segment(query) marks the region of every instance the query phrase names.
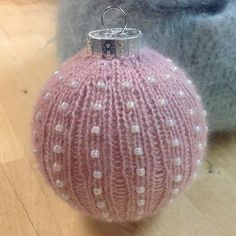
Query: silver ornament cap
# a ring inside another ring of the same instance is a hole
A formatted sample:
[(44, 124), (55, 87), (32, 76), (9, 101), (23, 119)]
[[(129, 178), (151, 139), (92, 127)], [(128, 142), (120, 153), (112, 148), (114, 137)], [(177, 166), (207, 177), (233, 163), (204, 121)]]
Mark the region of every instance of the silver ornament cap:
[[(101, 17), (101, 21), (104, 29), (92, 31), (88, 34), (87, 47), (88, 45), (88, 53), (91, 55), (95, 55), (100, 56), (107, 59), (119, 58), (131, 56), (138, 56), (142, 43), (142, 37), (143, 33), (139, 30), (131, 28), (127, 28), (127, 16), (125, 12), (119, 7), (113, 6), (108, 6), (103, 12)], [(125, 20), (125, 24), (123, 28), (107, 28), (104, 23), (104, 18), (106, 13), (111, 9), (119, 10), (124, 16)]]

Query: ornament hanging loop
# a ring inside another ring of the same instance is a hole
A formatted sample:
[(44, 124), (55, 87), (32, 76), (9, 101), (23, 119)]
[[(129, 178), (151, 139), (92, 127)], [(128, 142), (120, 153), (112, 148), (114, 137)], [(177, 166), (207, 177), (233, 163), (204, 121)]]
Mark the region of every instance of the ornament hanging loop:
[[(101, 56), (101, 57), (106, 59), (121, 58), (129, 56), (139, 56), (139, 53), (141, 45), (142, 31), (132, 28), (127, 28), (127, 24), (128, 18), (124, 10), (117, 6), (108, 6), (103, 12), (101, 16), (101, 21), (103, 29), (91, 31), (88, 35), (88, 39), (87, 43), (88, 47), (88, 53), (91, 55)], [(104, 20), (105, 16), (108, 11), (113, 9), (122, 13), (124, 17), (124, 24), (123, 28), (109, 28), (105, 26)]]
[(124, 33), (124, 32), (127, 27), (128, 23), (128, 19), (127, 15), (123, 9), (119, 7), (115, 6), (108, 6), (103, 12), (101, 17), (101, 21), (102, 25), (106, 31), (106, 32), (110, 32), (110, 31), (106, 26), (104, 22), (104, 19), (107, 12), (112, 9), (117, 10), (123, 14), (125, 22), (124, 21), (124, 25), (121, 31), (117, 33), (120, 34)]

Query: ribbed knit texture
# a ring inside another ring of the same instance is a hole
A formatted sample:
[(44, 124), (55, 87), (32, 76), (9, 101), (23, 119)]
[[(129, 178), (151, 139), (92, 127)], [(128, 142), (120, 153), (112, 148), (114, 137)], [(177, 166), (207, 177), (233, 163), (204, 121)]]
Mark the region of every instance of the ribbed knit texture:
[(203, 157), (207, 137), (206, 114), (194, 87), (183, 71), (173, 64), (172, 61), (149, 49), (143, 49), (140, 58), (134, 57), (119, 59), (107, 60), (89, 56), (83, 51), (67, 61), (55, 73), (42, 91), (36, 106), (33, 121), (33, 133), (34, 151), (45, 175), (52, 187), (65, 199), (71, 203), (82, 212), (97, 218), (112, 221), (133, 221), (156, 214), (160, 207), (173, 200), (192, 178)]
[[(107, 0), (60, 0), (59, 9), (57, 39), (58, 53), (62, 61), (71, 56), (83, 48), (86, 42), (88, 31), (100, 28), (101, 24), (99, 20), (102, 12), (107, 5), (118, 5), (123, 8), (128, 16), (129, 26), (140, 30), (144, 33), (144, 39), (148, 45), (162, 54), (171, 58), (187, 71), (193, 80), (199, 92), (203, 99), (202, 100), (208, 113), (209, 129), (212, 132), (226, 131), (229, 132), (236, 131), (236, 40), (236, 0)], [(124, 21), (122, 15), (116, 12), (112, 12), (106, 16), (106, 24), (110, 26), (122, 26)]]

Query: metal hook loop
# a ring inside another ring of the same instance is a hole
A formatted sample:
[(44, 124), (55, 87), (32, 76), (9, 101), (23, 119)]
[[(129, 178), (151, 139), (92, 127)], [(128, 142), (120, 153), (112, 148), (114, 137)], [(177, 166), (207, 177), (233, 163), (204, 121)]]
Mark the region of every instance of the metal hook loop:
[(115, 6), (108, 6), (103, 12), (101, 17), (101, 21), (102, 25), (107, 32), (109, 31), (107, 27), (106, 27), (104, 23), (104, 19), (106, 14), (109, 10), (114, 9), (119, 11), (124, 15), (125, 23), (124, 27), (123, 28), (119, 33), (121, 33), (122, 34), (125, 30), (127, 27), (127, 18), (128, 18), (125, 12), (122, 8)]

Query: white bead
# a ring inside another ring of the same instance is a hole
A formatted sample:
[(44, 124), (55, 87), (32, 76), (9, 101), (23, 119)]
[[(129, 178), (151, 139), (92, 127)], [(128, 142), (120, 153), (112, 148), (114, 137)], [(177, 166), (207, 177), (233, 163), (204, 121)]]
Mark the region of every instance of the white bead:
[(182, 158), (175, 158), (174, 161), (174, 165), (176, 166), (180, 166), (182, 162), (181, 159)]
[(90, 156), (93, 158), (99, 158), (100, 156), (100, 151), (98, 150), (93, 150), (90, 152)]
[(77, 88), (79, 86), (79, 82), (77, 81), (72, 81), (69, 85), (69, 87), (73, 88)]
[(162, 99), (158, 99), (158, 104), (162, 106), (166, 105), (167, 104), (167, 100), (164, 98), (160, 98)]
[(125, 88), (130, 88), (130, 86), (131, 86), (129, 81), (123, 81), (122, 84), (122, 88), (127, 89)]
[(169, 58), (167, 58), (166, 60), (167, 62), (171, 62), (173, 61)]
[(179, 97), (184, 97), (185, 95), (186, 94), (182, 91), (178, 91), (177, 93)]
[(171, 141), (171, 145), (174, 147), (176, 147), (180, 145), (180, 143), (179, 139), (174, 139)]
[(43, 113), (39, 112), (36, 114), (36, 120), (39, 120), (41, 118), (42, 114)]
[(199, 143), (198, 146), (198, 150), (200, 150), (200, 151), (204, 149), (204, 145), (201, 143)]
[(166, 74), (165, 78), (168, 79), (170, 78), (170, 74)]
[(59, 145), (54, 145), (53, 150), (54, 152), (59, 154), (60, 153), (62, 152), (62, 147)]
[(190, 109), (189, 112), (190, 117), (191, 116), (195, 115), (195, 110), (194, 109)]
[(108, 218), (110, 216), (109, 212), (103, 212), (102, 215), (104, 218)]
[(59, 180), (56, 180), (56, 184), (55, 182), (56, 186), (56, 187), (61, 188), (65, 185), (64, 184), (63, 181)]
[(62, 192), (61, 196), (63, 199), (67, 201), (68, 199), (69, 201), (69, 196), (67, 194), (63, 193)]
[(169, 127), (173, 127), (176, 123), (176, 121), (172, 119), (168, 119), (166, 122), (166, 125)]
[(134, 133), (139, 133), (140, 131), (140, 126), (138, 125), (135, 125), (131, 126), (131, 132)]
[(64, 79), (63, 76), (60, 75), (59, 78), (59, 80), (63, 80)]
[(202, 129), (201, 128), (200, 126), (194, 126), (194, 128), (193, 128), (196, 133), (200, 133)]
[(177, 195), (179, 193), (179, 189), (177, 188), (173, 190), (172, 193), (172, 194)]
[(102, 189), (100, 188), (94, 188), (93, 191), (94, 195), (96, 195), (97, 196), (102, 194)]
[(142, 206), (144, 206), (146, 201), (144, 200), (146, 199), (140, 199), (136, 201), (137, 205), (141, 207)]
[(172, 197), (168, 202), (169, 204), (173, 203), (174, 199)]
[(137, 212), (138, 215), (140, 216), (144, 214), (144, 209), (139, 209)]
[(35, 154), (37, 153), (37, 149), (35, 147), (33, 150), (34, 155)]
[(126, 103), (126, 108), (129, 109), (129, 110), (134, 108), (134, 106), (135, 106), (133, 101), (130, 101)]
[(209, 130), (208, 126), (205, 127), (206, 132), (210, 131)]
[(137, 156), (142, 156), (143, 154), (143, 149), (139, 147), (134, 149), (134, 154)]
[(188, 85), (192, 84), (192, 81), (188, 79), (187, 82), (187, 84), (190, 84)]
[(173, 68), (174, 71), (178, 70), (178, 68), (179, 67), (175, 66)]
[(200, 159), (196, 161), (197, 166), (201, 166), (202, 162)]
[(97, 179), (100, 179), (102, 177), (102, 173), (99, 171), (94, 171), (93, 173), (93, 177)]
[(55, 128), (56, 131), (61, 133), (62, 131), (63, 133), (64, 129), (63, 125), (57, 124)]
[(198, 175), (195, 171), (195, 173), (193, 173), (192, 178), (195, 179), (199, 176)]
[(148, 77), (148, 81), (153, 82), (157, 81), (156, 80), (153, 76), (149, 76), (151, 77)]
[(182, 178), (182, 176), (180, 175), (178, 175), (174, 177), (174, 182), (178, 183), (181, 182)]
[(55, 71), (54, 74), (56, 75), (60, 72), (57, 71)]
[(203, 114), (204, 115), (202, 116), (207, 117), (207, 113), (204, 109)]
[(51, 98), (51, 94), (49, 92), (44, 95), (44, 99), (47, 100)]
[(97, 201), (96, 206), (100, 209), (105, 207), (105, 203), (103, 202), (98, 202)]
[(65, 111), (69, 108), (69, 104), (65, 102), (62, 102), (59, 107), (61, 109)]
[(57, 163), (54, 163), (52, 168), (54, 168), (52, 169), (56, 172), (60, 172), (61, 169), (61, 165)]
[(106, 86), (105, 82), (101, 81), (98, 81), (97, 84), (97, 88), (102, 89), (106, 88)]
[(139, 176), (145, 176), (145, 169), (143, 168), (138, 169), (136, 170), (136, 174)]
[(91, 133), (94, 134), (100, 134), (100, 127), (96, 126), (94, 126), (93, 128), (92, 126)]
[(198, 95), (196, 96), (197, 100), (199, 100), (200, 102), (201, 98), (199, 95)]
[(145, 187), (143, 186), (141, 187), (137, 187), (136, 190), (137, 193), (141, 194), (145, 192)]
[(93, 107), (93, 109), (97, 111), (102, 110), (102, 104), (99, 103), (95, 103)]

